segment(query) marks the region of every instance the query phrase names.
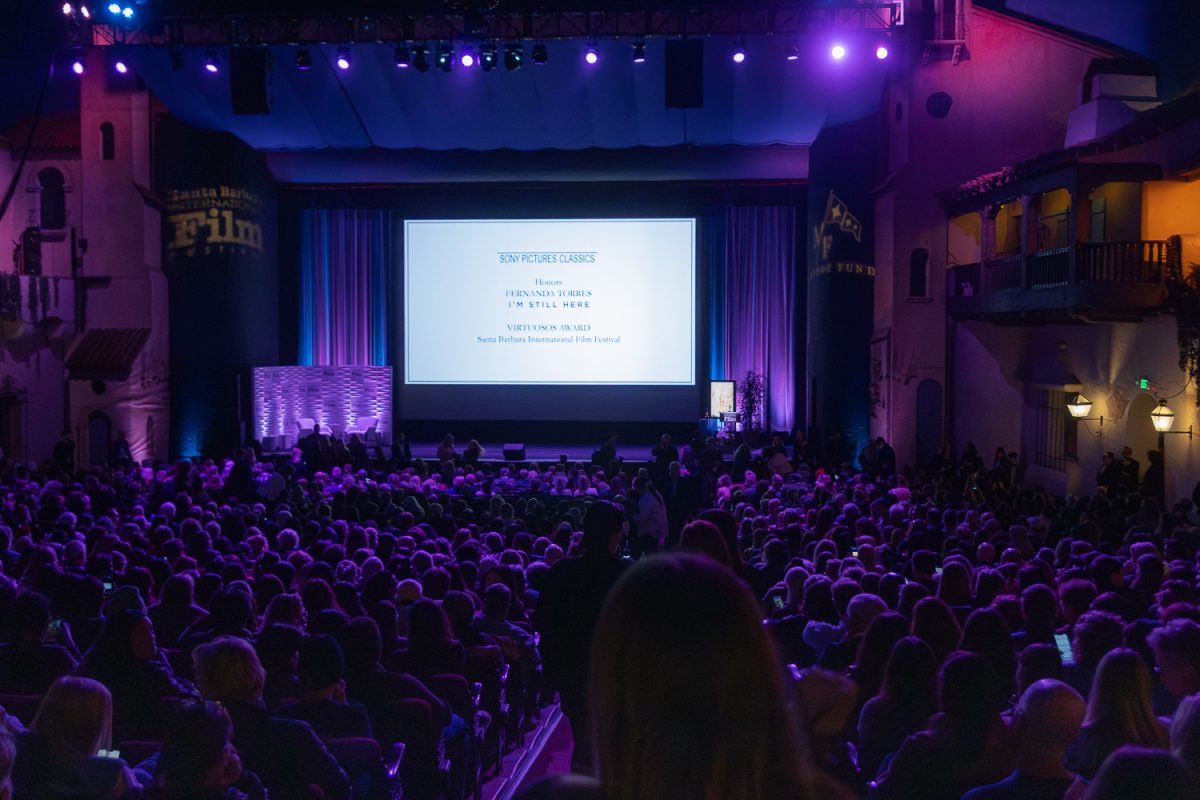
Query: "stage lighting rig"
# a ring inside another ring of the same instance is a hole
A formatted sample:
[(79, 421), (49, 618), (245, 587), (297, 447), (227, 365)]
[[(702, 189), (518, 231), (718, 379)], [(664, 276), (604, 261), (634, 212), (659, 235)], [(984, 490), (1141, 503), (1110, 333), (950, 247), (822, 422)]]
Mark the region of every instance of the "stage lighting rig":
[(350, 49), (348, 45), (341, 45), (338, 49), (335, 61), (336, 66), (341, 70), (349, 70), (352, 64), (352, 58)]
[(217, 74), (220, 70), (220, 66), (219, 59), (215, 50), (210, 48), (206, 52), (204, 67), (207, 73), (212, 74)]
[(312, 65), (312, 57), (309, 48), (305, 47), (299, 47), (296, 52), (295, 61), (296, 68), (301, 71), (307, 71), (311, 69)]
[(489, 43), (482, 46), (480, 50), (479, 63), (482, 70), (486, 72), (495, 68), (498, 63), (498, 49), (496, 45)]
[(504, 56), (505, 67), (509, 72), (519, 70), (523, 65), (524, 57), (524, 45), (520, 42), (510, 42), (505, 45)]
[(413, 60), (412, 64), (414, 69), (419, 72), (424, 73), (428, 71), (430, 67), (428, 60), (428, 47), (424, 45), (414, 45), (413, 50)]
[(633, 63), (639, 64), (646, 62), (646, 57), (645, 53), (646, 47), (644, 40), (638, 39), (633, 42)]
[(532, 60), (535, 65), (544, 65), (548, 59), (548, 53), (544, 42), (538, 41), (534, 46), (532, 52)]
[(439, 46), (436, 58), (437, 67), (444, 72), (451, 72), (453, 68), (453, 49), (451, 45), (444, 43)]

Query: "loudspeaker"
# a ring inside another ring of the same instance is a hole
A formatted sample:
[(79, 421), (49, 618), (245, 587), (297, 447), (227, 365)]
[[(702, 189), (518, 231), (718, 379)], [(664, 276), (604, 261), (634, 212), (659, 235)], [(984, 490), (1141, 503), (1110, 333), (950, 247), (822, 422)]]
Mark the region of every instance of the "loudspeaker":
[(524, 443), (505, 443), (502, 449), (505, 460), (512, 461), (521, 461), (525, 459), (526, 455), (526, 449)]
[(270, 106), (268, 92), (268, 76), (270, 67), (269, 52), (265, 47), (235, 47), (230, 49), (230, 68), (229, 73), (232, 110), (235, 115), (270, 114)]
[(668, 40), (665, 44), (665, 108), (703, 108), (703, 40), (688, 40)]

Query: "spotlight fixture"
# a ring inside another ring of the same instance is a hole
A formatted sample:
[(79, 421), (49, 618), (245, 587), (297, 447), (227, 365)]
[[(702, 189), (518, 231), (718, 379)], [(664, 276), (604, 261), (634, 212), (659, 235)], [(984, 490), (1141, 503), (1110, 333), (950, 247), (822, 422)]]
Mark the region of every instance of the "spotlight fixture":
[(881, 44), (876, 47), (875, 52), (875, 57), (879, 60), (886, 60), (889, 55), (889, 50), (885, 45)]
[(599, 56), (597, 46), (595, 41), (589, 41), (585, 48), (584, 59), (587, 64), (593, 65), (599, 62)]
[(76, 54), (73, 59), (71, 65), (72, 72), (76, 75), (83, 75), (85, 71), (85, 65), (81, 55)]
[(108, 3), (107, 10), (112, 14), (117, 15), (121, 14), (122, 8), (120, 4), (115, 2)]
[(460, 52), (459, 60), (461, 65), (465, 68), (470, 68), (474, 66), (477, 60), (476, 54), (473, 48), (468, 45), (463, 48)]
[(831, 47), (830, 54), (833, 59), (839, 61), (845, 58), (847, 54), (847, 49), (842, 43), (836, 43)]
[(522, 42), (510, 42), (505, 45), (504, 59), (505, 67), (508, 71), (515, 71), (519, 69), (523, 66), (524, 54), (524, 48)]
[(800, 50), (797, 45), (793, 45), (789, 47), (787, 52), (786, 59), (789, 61), (795, 61), (799, 60), (800, 56)]
[(539, 41), (534, 46), (532, 52), (532, 60), (535, 65), (544, 65), (548, 59), (548, 54), (547, 49), (544, 43)]
[(427, 72), (430, 67), (427, 58), (429, 48), (424, 45), (415, 45), (413, 48), (413, 60), (412, 64), (413, 68), (422, 73)]
[(113, 65), (114, 70), (120, 75), (124, 75), (128, 73), (128, 67), (126, 63), (121, 59), (117, 59)]
[(646, 46), (644, 41), (640, 39), (634, 41), (633, 46), (633, 63), (644, 63), (646, 60), (645, 50)]
[(733, 49), (731, 57), (734, 63), (741, 64), (746, 60), (746, 52), (744, 46), (738, 43)]
[(74, 10), (72, 5), (68, 1), (62, 5), (62, 14), (65, 16), (71, 16)]
[(399, 44), (395, 49), (394, 54), (394, 64), (399, 69), (408, 69), (411, 65), (410, 55), (408, 47)]
[(480, 53), (479, 64), (483, 71), (491, 71), (498, 63), (498, 49), (496, 45), (491, 43), (481, 46)]
[(312, 57), (309, 48), (305, 47), (298, 47), (295, 58), (295, 65), (298, 70), (303, 71), (309, 71), (312, 67)]
[(85, 5), (79, 5), (79, 14), (83, 19), (87, 20), (91, 20), (91, 13), (89, 8)]
[(336, 66), (343, 71), (349, 69), (352, 64), (352, 59), (350, 49), (346, 44), (339, 47), (335, 61)]
[(121, 9), (121, 15), (126, 19), (132, 19), (134, 14), (134, 10), (131, 6), (126, 6)]
[(218, 57), (215, 50), (211, 49), (207, 49), (205, 58), (204, 69), (210, 74), (217, 74), (220, 70), (220, 65)]
[(444, 72), (450, 72), (453, 67), (453, 48), (448, 44), (441, 44), (438, 49), (436, 60), (438, 68)]

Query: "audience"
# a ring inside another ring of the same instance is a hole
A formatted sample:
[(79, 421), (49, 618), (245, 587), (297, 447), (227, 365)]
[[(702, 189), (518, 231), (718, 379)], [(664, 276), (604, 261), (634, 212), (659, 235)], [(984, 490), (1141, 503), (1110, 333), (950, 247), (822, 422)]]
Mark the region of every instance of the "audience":
[[(473, 441), (461, 456), (448, 436), (436, 462), (342, 446), (321, 431), (290, 460), (235, 459), (136, 464), (125, 458), (89, 470), (62, 462), (28, 466), (0, 462), (0, 796), (242, 800), (404, 796), (462, 800), (483, 764), (495, 765), (557, 698), (572, 737), (572, 769), (589, 777), (540, 784), (529, 797), (858, 797), (978, 800), (1197, 796), (1191, 774), (1200, 762), (1200, 593), (1197, 580), (1200, 514), (1189, 499), (1168, 507), (1127, 481), (1065, 499), (1016, 482), (1006, 449), (987, 472), (976, 449), (925, 468), (884, 466), (885, 444), (863, 449), (863, 467), (814, 461), (803, 447), (790, 459), (780, 436), (768, 448), (723, 455), (718, 441), (661, 442), (640, 468), (630, 446), (617, 459), (613, 436), (594, 464), (499, 464)], [(406, 747), (396, 786), (382, 764), (397, 743)], [(633, 556), (662, 547), (680, 550), (638, 561)]]

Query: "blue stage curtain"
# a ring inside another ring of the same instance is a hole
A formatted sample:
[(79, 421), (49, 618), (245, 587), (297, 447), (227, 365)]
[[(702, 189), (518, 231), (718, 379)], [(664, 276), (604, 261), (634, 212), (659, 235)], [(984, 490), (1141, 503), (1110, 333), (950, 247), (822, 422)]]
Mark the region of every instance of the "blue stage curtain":
[(391, 275), (395, 271), (391, 212), (374, 210), (321, 210), (301, 211), (299, 364), (308, 366), (385, 365), (389, 363), (388, 343), (391, 326), (389, 311)]
[(722, 217), (714, 215), (704, 219), (703, 232), (710, 273), (710, 379), (741, 380), (749, 369), (765, 376), (765, 423), (769, 430), (789, 430), (795, 425), (795, 372), (797, 275), (796, 271), (797, 215), (795, 207), (727, 207)]

